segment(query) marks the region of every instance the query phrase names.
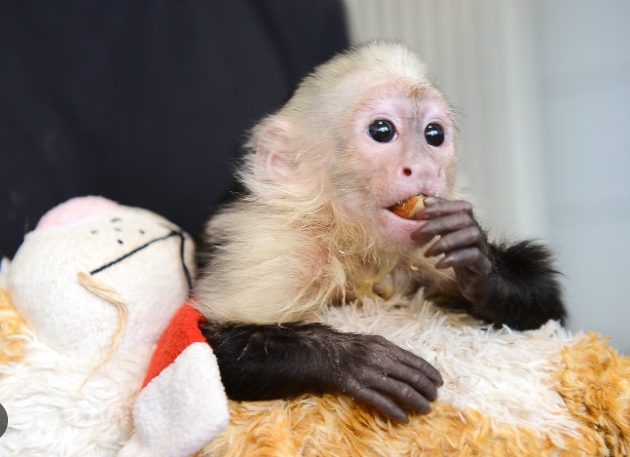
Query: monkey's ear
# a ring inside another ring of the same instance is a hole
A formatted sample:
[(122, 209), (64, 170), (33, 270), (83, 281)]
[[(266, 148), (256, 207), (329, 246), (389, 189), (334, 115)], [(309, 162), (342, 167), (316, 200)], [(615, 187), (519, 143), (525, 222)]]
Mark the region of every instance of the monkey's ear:
[(257, 174), (273, 181), (278, 181), (285, 182), (291, 178), (295, 169), (295, 157), (291, 146), (292, 134), (294, 128), (291, 122), (285, 118), (275, 117), (268, 120), (262, 127), (257, 136), (256, 147), (256, 162)]

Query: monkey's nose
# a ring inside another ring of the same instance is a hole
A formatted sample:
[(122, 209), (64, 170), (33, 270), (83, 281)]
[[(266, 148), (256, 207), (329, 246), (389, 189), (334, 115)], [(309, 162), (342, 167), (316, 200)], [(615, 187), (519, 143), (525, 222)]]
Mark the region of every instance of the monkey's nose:
[(441, 165), (431, 157), (424, 157), (401, 164), (399, 171), (401, 178), (406, 179), (420, 180), (426, 182), (432, 182), (439, 179), (439, 178), (442, 173)]

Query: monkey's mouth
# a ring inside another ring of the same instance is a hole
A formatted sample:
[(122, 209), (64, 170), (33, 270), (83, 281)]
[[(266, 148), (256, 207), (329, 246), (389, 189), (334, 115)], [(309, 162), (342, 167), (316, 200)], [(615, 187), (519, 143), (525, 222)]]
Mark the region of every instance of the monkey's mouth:
[(424, 203), (424, 199), (427, 195), (420, 194), (418, 195), (414, 195), (387, 208), (388, 210), (401, 217), (405, 219), (410, 219), (421, 210), (425, 207)]

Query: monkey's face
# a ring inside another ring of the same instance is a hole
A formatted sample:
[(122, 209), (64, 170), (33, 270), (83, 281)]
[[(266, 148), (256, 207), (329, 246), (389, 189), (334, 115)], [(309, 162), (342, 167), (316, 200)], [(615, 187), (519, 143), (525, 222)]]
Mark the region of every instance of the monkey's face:
[(342, 144), (333, 173), (339, 198), (347, 209), (357, 218), (377, 232), (378, 236), (390, 246), (405, 251), (414, 247), (410, 235), (426, 222), (405, 219), (392, 212), (392, 207), (414, 195), (449, 198), (455, 158), (455, 127), (445, 103), (437, 91), (431, 87), (410, 83), (402, 78), (401, 81), (374, 86), (358, 97), (358, 101), (344, 128)]

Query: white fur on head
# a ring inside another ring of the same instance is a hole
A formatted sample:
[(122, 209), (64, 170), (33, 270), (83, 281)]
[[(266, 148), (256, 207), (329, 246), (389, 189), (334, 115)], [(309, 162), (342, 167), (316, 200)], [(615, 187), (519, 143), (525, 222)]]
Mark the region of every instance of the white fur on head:
[[(433, 88), (428, 68), (412, 51), (400, 43), (378, 41), (351, 48), (318, 67), (302, 81), (292, 97), (278, 112), (261, 121), (253, 130), (246, 147), (249, 152), (245, 159), (245, 165), (239, 174), (240, 178), (255, 197), (268, 200), (280, 195), (281, 199), (293, 195), (292, 201), (308, 200), (314, 196), (309, 191), (327, 191), (331, 189), (322, 189), (320, 183), (305, 187), (307, 191), (301, 190), (313, 177), (313, 172), (323, 165), (334, 166), (334, 159), (324, 152), (337, 149), (341, 146), (330, 142), (327, 137), (331, 128), (335, 128), (335, 133), (343, 135), (349, 108), (360, 95), (372, 86), (390, 78), (401, 78)], [(284, 158), (279, 161), (267, 161), (265, 171), (261, 173), (260, 166), (261, 162), (253, 159), (263, 151), (271, 151)], [(272, 176), (280, 174), (285, 175), (288, 170), (292, 170), (292, 176), (298, 185), (286, 188), (286, 180), (274, 180)], [(274, 170), (274, 162), (279, 165), (281, 170)], [(282, 153), (277, 149), (281, 144)]]
[[(342, 201), (346, 194), (360, 195), (365, 183), (349, 182), (338, 185), (346, 165), (344, 155), (349, 149), (346, 143), (351, 121), (360, 99), (384, 82), (392, 81), (404, 88), (427, 89), (440, 96), (432, 86), (426, 67), (413, 52), (401, 44), (392, 42), (375, 42), (350, 49), (320, 66), (300, 84), (290, 101), (276, 113), (264, 119), (253, 129), (239, 177), (250, 193), (239, 202), (226, 208), (210, 221), (207, 228), (209, 242), (218, 246), (208, 269), (199, 281), (197, 291), (199, 308), (204, 315), (215, 320), (239, 322), (272, 323), (311, 319), (318, 309), (356, 294), (359, 289), (367, 290), (395, 267), (400, 260), (401, 252), (382, 242), (369, 220), (358, 220)], [(419, 255), (403, 262), (408, 273), (410, 262), (417, 266), (431, 264)], [(430, 275), (445, 276), (433, 269)]]

